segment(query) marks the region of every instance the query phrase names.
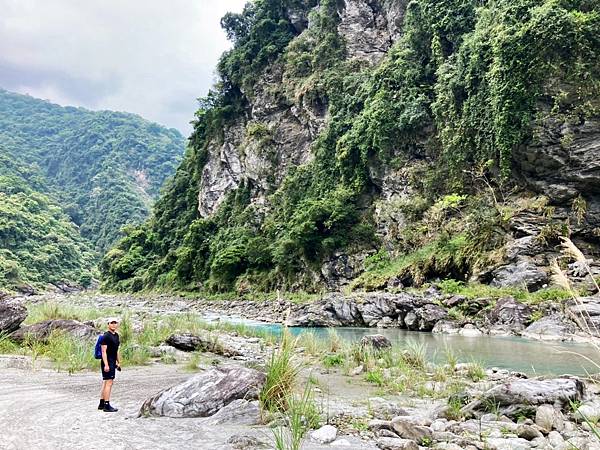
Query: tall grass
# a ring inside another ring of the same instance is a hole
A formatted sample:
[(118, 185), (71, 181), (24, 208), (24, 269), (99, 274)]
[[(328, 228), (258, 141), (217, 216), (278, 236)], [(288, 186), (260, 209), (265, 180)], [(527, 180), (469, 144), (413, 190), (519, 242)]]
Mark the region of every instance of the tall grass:
[(28, 315), (25, 321), (26, 324), (31, 324), (47, 320), (58, 320), (58, 319), (83, 321), (92, 320), (107, 316), (120, 315), (120, 309), (112, 308), (100, 310), (96, 308), (86, 308), (60, 303), (51, 300), (41, 303), (28, 305)]
[(277, 411), (285, 411), (289, 408), (290, 397), (296, 385), (298, 376), (301, 366), (294, 356), (297, 340), (292, 337), (288, 330), (284, 330), (279, 349), (275, 350), (272, 354), (267, 366), (266, 382), (259, 396), (260, 405), (263, 410), (272, 412)]
[(272, 430), (274, 436), (275, 446), (277, 450), (300, 450), (306, 434), (308, 430), (319, 427), (320, 423), (320, 413), (314, 401), (312, 389), (310, 383), (307, 383), (302, 395), (291, 395), (288, 401), (288, 406), (283, 417), (284, 425), (275, 427)]

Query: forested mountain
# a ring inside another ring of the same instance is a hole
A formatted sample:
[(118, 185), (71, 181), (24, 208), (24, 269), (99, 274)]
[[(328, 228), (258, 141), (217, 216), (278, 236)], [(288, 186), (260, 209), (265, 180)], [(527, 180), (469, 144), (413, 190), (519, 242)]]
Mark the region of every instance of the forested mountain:
[(95, 260), (120, 236), (120, 230), (124, 225), (140, 223), (146, 218), (164, 180), (172, 174), (179, 163), (184, 150), (184, 139), (178, 131), (162, 127), (132, 114), (107, 111), (93, 112), (80, 108), (64, 107), (31, 97), (0, 90), (0, 175), (2, 182), (0, 188), (0, 287), (31, 286), (43, 287), (45, 283), (89, 281)]
[(150, 288), (227, 290), (310, 289), (390, 289), (416, 285), (435, 278), (470, 279), (499, 286), (517, 285), (534, 290), (550, 283), (547, 267), (556, 256), (560, 236), (570, 236), (587, 254), (598, 255), (600, 243), (600, 3), (589, 0), (340, 0), (257, 0), (248, 4), (242, 14), (227, 14), (221, 23), (235, 47), (222, 56), (218, 66), (220, 81), (198, 109), (190, 149), (157, 203), (151, 220), (128, 231), (127, 235), (105, 258), (101, 266), (106, 288), (125, 290)]

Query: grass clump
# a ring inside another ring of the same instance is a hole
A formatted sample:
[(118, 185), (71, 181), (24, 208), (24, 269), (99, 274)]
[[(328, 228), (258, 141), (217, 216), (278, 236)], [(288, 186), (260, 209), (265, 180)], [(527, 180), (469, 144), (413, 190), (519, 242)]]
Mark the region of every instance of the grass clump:
[(300, 366), (295, 360), (294, 356), (297, 340), (292, 337), (289, 331), (285, 330), (279, 348), (271, 354), (271, 358), (267, 366), (266, 382), (259, 396), (260, 405), (263, 410), (272, 412), (279, 411), (287, 411), (292, 393), (297, 382)]
[(275, 446), (277, 450), (300, 450), (306, 434), (309, 429), (319, 428), (321, 420), (319, 410), (313, 399), (313, 392), (309, 382), (307, 384), (302, 395), (291, 395), (288, 401), (287, 409), (283, 418), (284, 425), (273, 428), (272, 431), (274, 436)]

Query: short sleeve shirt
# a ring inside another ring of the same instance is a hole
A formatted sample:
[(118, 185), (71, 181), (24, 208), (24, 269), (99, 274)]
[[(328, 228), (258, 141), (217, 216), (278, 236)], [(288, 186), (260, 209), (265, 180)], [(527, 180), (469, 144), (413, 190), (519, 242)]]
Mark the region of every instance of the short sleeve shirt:
[(120, 343), (119, 337), (118, 333), (112, 333), (108, 331), (103, 335), (102, 345), (107, 345), (106, 353), (107, 351), (107, 359), (113, 361), (117, 359), (118, 350)]

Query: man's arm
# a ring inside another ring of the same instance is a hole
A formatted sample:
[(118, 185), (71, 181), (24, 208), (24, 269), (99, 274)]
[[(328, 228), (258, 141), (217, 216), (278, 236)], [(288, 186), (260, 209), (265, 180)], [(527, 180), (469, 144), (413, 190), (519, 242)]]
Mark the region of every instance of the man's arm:
[(121, 353), (119, 349), (117, 352), (117, 360), (116, 362), (117, 366), (121, 367)]
[(104, 364), (104, 371), (108, 372), (110, 370), (107, 358), (107, 345), (103, 345), (105, 344), (101, 345), (102, 359), (102, 360)]

